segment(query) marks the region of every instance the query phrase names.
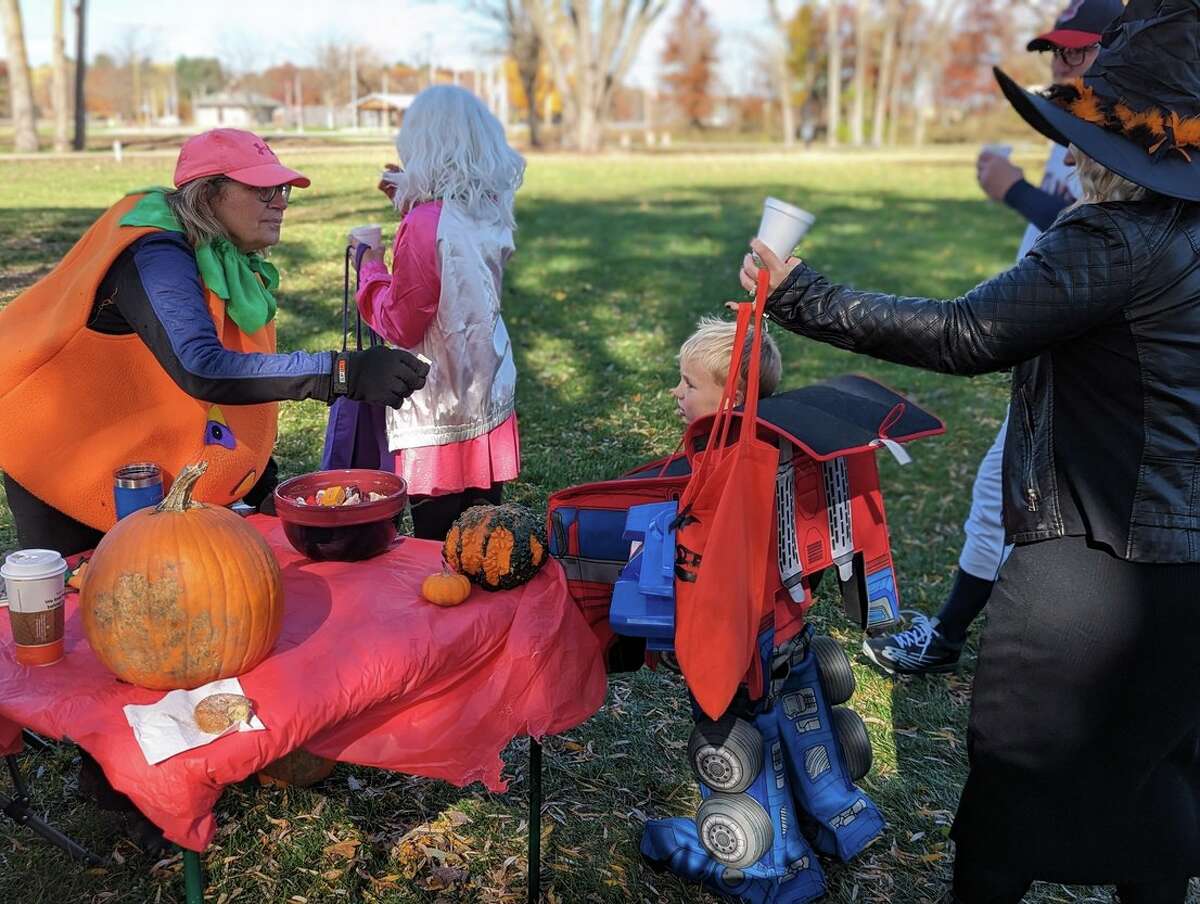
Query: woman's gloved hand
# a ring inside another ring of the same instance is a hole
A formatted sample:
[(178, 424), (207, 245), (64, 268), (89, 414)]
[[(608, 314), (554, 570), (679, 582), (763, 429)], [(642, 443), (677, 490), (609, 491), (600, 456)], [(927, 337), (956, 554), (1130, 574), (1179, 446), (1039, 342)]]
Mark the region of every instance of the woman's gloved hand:
[(423, 387), (430, 366), (405, 350), (376, 346), (363, 351), (341, 353), (336, 356), (334, 366), (334, 397), (343, 395), (357, 401), (399, 407), (405, 398)]

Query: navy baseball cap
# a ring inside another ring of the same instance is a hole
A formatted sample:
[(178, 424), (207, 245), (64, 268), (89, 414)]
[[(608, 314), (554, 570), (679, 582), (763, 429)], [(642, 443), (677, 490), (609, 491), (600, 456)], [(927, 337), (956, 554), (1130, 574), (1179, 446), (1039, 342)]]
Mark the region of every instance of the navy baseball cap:
[(1052, 30), (1036, 37), (1027, 46), (1028, 51), (1045, 51), (1060, 48), (1076, 49), (1086, 47), (1099, 42), (1108, 25), (1123, 13), (1124, 7), (1122, 0), (1071, 0), (1056, 21)]

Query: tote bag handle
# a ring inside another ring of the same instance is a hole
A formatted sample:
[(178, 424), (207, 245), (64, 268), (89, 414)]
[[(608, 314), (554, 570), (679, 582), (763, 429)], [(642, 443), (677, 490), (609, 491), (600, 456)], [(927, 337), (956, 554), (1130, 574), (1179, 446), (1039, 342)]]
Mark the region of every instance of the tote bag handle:
[(752, 318), (754, 331), (748, 367), (746, 391), (743, 405), (742, 422), (738, 443), (748, 445), (756, 433), (756, 425), (761, 364), (762, 323), (769, 286), (769, 272), (765, 269), (759, 269), (755, 297), (751, 304), (739, 304), (731, 362), (723, 391), (699, 467), (685, 489), (679, 504), (679, 515), (676, 521), (681, 521), (709, 471), (715, 466), (718, 450), (725, 448), (736, 405), (736, 392), (745, 351), (745, 340)]

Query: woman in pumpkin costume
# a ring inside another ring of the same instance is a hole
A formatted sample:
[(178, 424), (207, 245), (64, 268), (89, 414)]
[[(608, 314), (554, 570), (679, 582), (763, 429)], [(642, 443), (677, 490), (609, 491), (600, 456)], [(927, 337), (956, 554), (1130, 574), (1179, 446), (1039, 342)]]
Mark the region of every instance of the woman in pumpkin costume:
[[(112, 471), (135, 460), (158, 462), (168, 482), (188, 463), (202, 457), (210, 463), (195, 498), (224, 506), (242, 498), (257, 505), (271, 498), (278, 400), (316, 398), (331, 402), (337, 395), (397, 406), (423, 384), (426, 366), (407, 352), (379, 347), (360, 353), (276, 353), (274, 315), (278, 273), (260, 254), (278, 242), (291, 188), (309, 186), (309, 178), (284, 166), (261, 138), (246, 131), (219, 128), (186, 141), (175, 166), (175, 191), (151, 190), (128, 195), (102, 215), (53, 271), (0, 312), (0, 457), (8, 501), (22, 546), (52, 548), (66, 555), (93, 548), (115, 520)], [(162, 845), (161, 834), (108, 785), (96, 763), (84, 753), (79, 787), (106, 808), (128, 811), (132, 836), (148, 849)]]
[(269, 498), (275, 477), (271, 452), (276, 436), (278, 401), (315, 398), (331, 402), (337, 395), (397, 406), (423, 384), (426, 366), (406, 351), (381, 348), (343, 354), (333, 352), (276, 354), (274, 315), (279, 275), (261, 253), (278, 242), (291, 188), (309, 186), (309, 178), (283, 165), (263, 140), (250, 132), (219, 128), (191, 138), (182, 147), (175, 170), (176, 191), (150, 190), (128, 195), (102, 215), (50, 273), (0, 312), (0, 340), (7, 352), (0, 360), (0, 467), (21, 546), (53, 548), (67, 555), (93, 547), (115, 521), (112, 471), (135, 460), (156, 462), (168, 482), (187, 463), (203, 456), (210, 466), (196, 492), (197, 499), (226, 506), (243, 497), (256, 506)]
[[(1133, 0), (1104, 36), (1098, 58), (1081, 79), (1037, 95), (1024, 91), (997, 69), (1001, 89), (1020, 114), (1046, 136), (1070, 147), (1084, 193), (1080, 202), (1060, 216), (1016, 266), (949, 302), (901, 297), (838, 286), (800, 260), (781, 261), (755, 241), (774, 288), (765, 310), (774, 321), (801, 335), (898, 363), (963, 375), (1014, 368), (1010, 424), (1003, 455), (1003, 520), (1014, 551), (999, 574), (975, 678), (968, 746), (970, 769), (954, 823), (955, 879), (945, 901), (966, 904), (1017, 904), (1034, 881), (1116, 885), (1121, 904), (1182, 904), (1200, 867), (1200, 636), (1196, 588), (1200, 581), (1200, 356), (1200, 68), (1200, 0)], [(749, 289), (755, 272), (748, 254), (740, 281)]]

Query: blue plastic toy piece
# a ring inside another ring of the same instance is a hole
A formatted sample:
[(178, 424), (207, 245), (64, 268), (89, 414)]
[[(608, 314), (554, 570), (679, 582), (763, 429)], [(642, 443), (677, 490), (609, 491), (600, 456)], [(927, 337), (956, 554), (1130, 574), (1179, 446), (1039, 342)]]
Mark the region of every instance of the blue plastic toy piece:
[(677, 503), (672, 501), (630, 507), (623, 535), (625, 541), (639, 541), (643, 544), (622, 570), (614, 586), (609, 621), (615, 633), (622, 635), (645, 638), (649, 650), (672, 651), (675, 633), (674, 564), (675, 549), (674, 532), (670, 526), (677, 510)]
[[(811, 817), (810, 839), (818, 852), (847, 861), (882, 834), (885, 824), (881, 814), (869, 797), (855, 786), (846, 766), (834, 725), (832, 712), (821, 685), (815, 656), (806, 643), (803, 656), (794, 656), (774, 709), (797, 806)], [(813, 630), (810, 625), (806, 630), (810, 638)]]
[(653, 820), (646, 823), (640, 846), (641, 853), (653, 868), (668, 870), (682, 878), (699, 883), (720, 896), (754, 904), (807, 904), (824, 896), (825, 886), (823, 875), (815, 857), (810, 855), (795, 864), (794, 869), (777, 878), (761, 878), (744, 871), (725, 866), (712, 859), (701, 845), (694, 820), (675, 818), (663, 820)]
[(877, 631), (888, 625), (898, 624), (900, 620), (898, 598), (894, 573), (892, 568), (885, 568), (866, 576), (868, 606), (867, 617), (867, 630), (873, 632)]

